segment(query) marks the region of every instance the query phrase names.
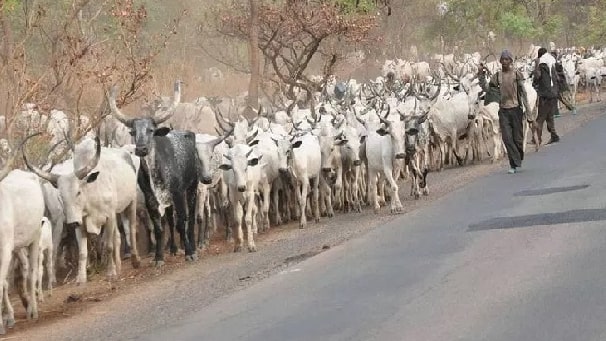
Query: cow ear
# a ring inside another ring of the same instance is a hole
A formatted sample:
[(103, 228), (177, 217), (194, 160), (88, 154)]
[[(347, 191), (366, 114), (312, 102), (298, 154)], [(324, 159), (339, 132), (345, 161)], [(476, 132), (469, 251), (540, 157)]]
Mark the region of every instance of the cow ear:
[(260, 142), (258, 141), (260, 140), (256, 139), (252, 141), (247, 145), (251, 147), (258, 144)]
[(90, 173), (86, 178), (86, 182), (88, 183), (91, 183), (97, 180), (99, 173), (99, 171), (95, 171), (97, 172)]
[(380, 136), (384, 136), (388, 134), (388, 132), (383, 128), (379, 128), (381, 129), (376, 130), (376, 133), (380, 135)]
[(334, 144), (340, 146), (341, 146), (347, 143), (349, 141), (346, 139), (338, 139), (340, 140), (335, 140)]
[(154, 132), (154, 136), (165, 136), (172, 130), (168, 127), (163, 127), (156, 129)]
[(293, 148), (298, 148), (302, 145), (302, 141), (300, 140), (298, 141), (297, 141), (294, 143), (292, 145)]
[(418, 129), (416, 128), (409, 128), (406, 133), (409, 135), (413, 136), (418, 134)]
[(227, 164), (223, 164), (219, 166), (219, 169), (226, 171), (231, 169), (232, 167), (232, 166)]

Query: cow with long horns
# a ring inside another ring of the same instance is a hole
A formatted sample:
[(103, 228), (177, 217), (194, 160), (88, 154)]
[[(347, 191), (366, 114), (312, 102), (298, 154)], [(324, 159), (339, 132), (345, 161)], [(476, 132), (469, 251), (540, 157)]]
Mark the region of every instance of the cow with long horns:
[[(155, 264), (160, 267), (164, 264), (161, 217), (165, 214), (170, 227), (174, 226), (173, 208), (176, 218), (176, 226), (184, 245), (186, 261), (193, 261), (197, 259), (194, 238), (195, 215), (197, 202), (198, 174), (199, 161), (196, 150), (195, 134), (187, 131), (172, 131), (167, 127), (159, 127), (160, 124), (168, 120), (172, 115), (181, 98), (181, 81), (175, 81), (173, 100), (168, 108), (162, 108), (147, 116), (136, 118), (129, 118), (123, 114), (116, 104), (117, 87), (113, 87), (108, 97), (112, 115), (131, 130), (135, 146), (135, 155), (141, 157), (141, 165), (138, 176), (138, 183), (144, 194), (148, 212), (153, 223), (156, 242)], [(175, 238), (171, 238), (171, 252), (176, 254)], [(202, 178), (202, 183), (211, 183), (211, 178)]]

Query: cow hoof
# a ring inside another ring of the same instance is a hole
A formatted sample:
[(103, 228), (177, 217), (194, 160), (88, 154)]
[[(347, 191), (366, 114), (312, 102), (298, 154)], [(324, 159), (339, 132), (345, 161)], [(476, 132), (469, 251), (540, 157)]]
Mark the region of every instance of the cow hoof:
[(239, 246), (235, 246), (234, 248), (234, 252), (240, 252), (242, 251), (242, 247), (238, 245)]
[(193, 262), (198, 260), (198, 258), (196, 254), (191, 255), (185, 256), (185, 261), (188, 262)]
[(123, 260), (129, 259), (133, 256), (132, 255), (131, 253), (125, 253), (124, 258), (123, 256)]
[(257, 252), (257, 249), (255, 245), (249, 245), (248, 248), (249, 252)]
[[(5, 321), (5, 325), (9, 328), (13, 328), (15, 325), (15, 319), (13, 318), (9, 318)], [(3, 334), (5, 333), (0, 333)]]
[(200, 243), (198, 243), (198, 249), (202, 251), (206, 250), (207, 248), (206, 244), (202, 242)]
[(299, 227), (300, 229), (304, 229), (306, 227), (306, 223), (304, 222), (300, 222)]
[(176, 248), (173, 249), (171, 246), (170, 250), (170, 254), (173, 256), (176, 256), (178, 251), (178, 249)]
[(163, 267), (165, 263), (163, 260), (155, 260), (154, 262), (153, 260), (153, 265), (157, 268)]
[(138, 257), (133, 257), (131, 260), (132, 267), (136, 269), (140, 267), (140, 259), (139, 261)]

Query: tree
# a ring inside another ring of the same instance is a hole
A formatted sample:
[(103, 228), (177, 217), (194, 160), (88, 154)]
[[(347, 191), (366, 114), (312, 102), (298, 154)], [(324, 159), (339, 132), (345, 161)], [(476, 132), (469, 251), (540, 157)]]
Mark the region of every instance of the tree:
[[(308, 93), (308, 99), (313, 92), (320, 90), (328, 75), (332, 74), (334, 66), (342, 56), (342, 47), (339, 43), (346, 43), (362, 42), (366, 40), (375, 26), (375, 17), (369, 14), (347, 11), (347, 7), (337, 2), (311, 0), (306, 2), (300, 1), (288, 1), (284, 3), (268, 4), (260, 4), (258, 9), (259, 23), (259, 36), (258, 47), (272, 67), (277, 83), (287, 87), (285, 93), (288, 98), (295, 101), (295, 88), (302, 89)], [(247, 39), (249, 30), (250, 12), (240, 4), (234, 4), (221, 15), (220, 31), (226, 35)], [(322, 71), (323, 81), (312, 80), (308, 72), (308, 68), (315, 57), (323, 64)]]
[[(47, 115), (51, 109), (62, 109), (69, 117), (71, 127), (77, 127), (68, 134), (75, 140), (84, 135), (87, 130), (97, 126), (103, 117), (109, 113), (104, 100), (104, 90), (112, 83), (121, 82), (125, 90), (120, 99), (121, 105), (132, 103), (145, 93), (145, 87), (153, 77), (152, 64), (176, 30), (179, 17), (168, 24), (161, 34), (142, 39), (143, 29), (147, 19), (147, 11), (144, 5), (136, 6), (133, 0), (107, 0), (98, 2), (89, 0), (40, 1), (32, 0), (0, 2), (0, 25), (3, 31), (0, 63), (0, 107), (7, 120), (7, 130), (0, 133), (13, 144), (23, 138), (25, 130), (12, 128), (26, 103), (34, 103), (40, 112)], [(86, 127), (79, 127), (81, 114), (87, 116), (91, 124)], [(48, 150), (41, 141), (39, 154), (44, 155)]]

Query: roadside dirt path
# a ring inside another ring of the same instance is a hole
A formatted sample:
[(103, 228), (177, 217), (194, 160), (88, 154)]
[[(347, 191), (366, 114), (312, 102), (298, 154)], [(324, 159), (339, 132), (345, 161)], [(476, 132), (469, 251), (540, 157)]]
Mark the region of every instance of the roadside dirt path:
[[(297, 223), (280, 226), (258, 236), (257, 246), (259, 251), (255, 253), (231, 253), (231, 247), (218, 240), (213, 241), (210, 252), (205, 253), (197, 263), (185, 264), (182, 254), (176, 257), (167, 256), (166, 266), (160, 270), (151, 266), (151, 258), (144, 258), (142, 268), (134, 270), (125, 261), (121, 280), (110, 284), (101, 276), (93, 276), (85, 287), (67, 283), (53, 290), (53, 295), (40, 304), (40, 320), (27, 322), (21, 303), (16, 298), (12, 298), (16, 311), (17, 324), (2, 340), (123, 340), (135, 338), (143, 331), (177, 321), (192, 311), (204, 309), (206, 305), (221, 297), (245, 288), (255, 282), (284, 271), (293, 271), (293, 265), (322, 251), (361, 235), (394, 218), (385, 207), (380, 215), (375, 215), (370, 208), (361, 213), (337, 214), (333, 219), (323, 218), (319, 224), (310, 223), (306, 229), (300, 230)], [(495, 171), (506, 172), (506, 160), (493, 164), (487, 163), (449, 169), (427, 175), (431, 194), (416, 201), (409, 196), (409, 182), (401, 182), (401, 195), (404, 206), (404, 214), (426, 206), (448, 193), (457, 190), (477, 178)], [(556, 128), (563, 137), (561, 143), (566, 143), (566, 134), (604, 114), (606, 103), (593, 103), (579, 108), (579, 115), (573, 116), (564, 111), (562, 117), (556, 119)], [(535, 148), (530, 144), (528, 153), (531, 158)]]

